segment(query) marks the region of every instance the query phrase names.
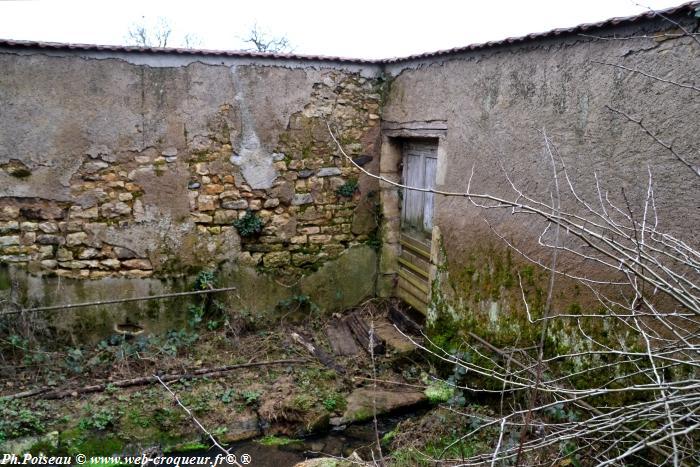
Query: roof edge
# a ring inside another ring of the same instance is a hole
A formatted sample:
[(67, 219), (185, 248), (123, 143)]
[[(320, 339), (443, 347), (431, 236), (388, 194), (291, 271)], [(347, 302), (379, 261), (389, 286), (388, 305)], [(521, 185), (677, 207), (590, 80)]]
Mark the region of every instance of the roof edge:
[(364, 59), (333, 56), (222, 50), (204, 49), (170, 48), (70, 43), (0, 39), (0, 47), (34, 49), (61, 50), (96, 52), (130, 53), (204, 56), (272, 60), (286, 60), (331, 62), (364, 65), (378, 65), (393, 64), (437, 57), (453, 55), (470, 51), (488, 49), (566, 35), (580, 34), (614, 26), (623, 26), (653, 19), (700, 11), (700, 0), (693, 0), (674, 7), (661, 10), (652, 10), (636, 15), (624, 17), (616, 17), (598, 22), (581, 24), (573, 27), (553, 29), (548, 31), (470, 45), (401, 57), (381, 59)]

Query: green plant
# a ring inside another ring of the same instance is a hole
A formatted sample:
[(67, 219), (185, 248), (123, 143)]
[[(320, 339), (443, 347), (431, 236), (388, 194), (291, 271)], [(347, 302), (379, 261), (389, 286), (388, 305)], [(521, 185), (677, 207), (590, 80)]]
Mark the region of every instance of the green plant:
[(19, 401), (15, 400), (5, 400), (0, 398), (0, 443), (4, 440), (34, 434), (40, 434), (45, 432), (45, 426), (42, 420), (48, 418), (42, 410), (35, 408), (31, 410), (21, 405)]
[(347, 404), (345, 398), (340, 394), (336, 392), (332, 392), (325, 397), (322, 402), (323, 406), (330, 412), (344, 409)]
[(225, 390), (221, 396), (221, 401), (226, 404), (228, 404), (232, 402), (235, 398), (236, 397), (236, 393), (234, 389), (230, 388), (226, 390)]
[(83, 369), (84, 355), (81, 349), (77, 348), (69, 349), (67, 355), (64, 360), (65, 365), (71, 372), (76, 373), (81, 373)]
[(248, 238), (256, 236), (260, 234), (264, 226), (263, 220), (255, 213), (247, 209), (244, 216), (234, 221), (233, 225), (238, 231), (241, 237)]
[(259, 402), (260, 396), (263, 394), (259, 391), (255, 390), (247, 390), (243, 391), (241, 395), (246, 405), (251, 406), (255, 405)]
[(188, 308), (188, 322), (191, 327), (195, 327), (199, 325), (202, 321), (204, 317), (205, 313), (205, 309), (203, 304), (191, 304)]
[(197, 333), (192, 332), (182, 329), (178, 330), (172, 330), (167, 333), (165, 341), (160, 349), (171, 356), (176, 356), (180, 348), (184, 347), (188, 347), (198, 340), (199, 337)]
[(298, 440), (293, 439), (281, 436), (267, 435), (258, 441), (259, 444), (266, 446), (284, 446), (293, 443), (298, 442)]
[(358, 181), (355, 179), (350, 179), (342, 185), (336, 189), (336, 194), (340, 196), (347, 197), (351, 197), (357, 191), (358, 187)]
[[(109, 427), (114, 425), (119, 415), (112, 409), (101, 409), (82, 419), (79, 423), (79, 427), (84, 430), (94, 429), (100, 431), (102, 431)], [(90, 411), (89, 406), (87, 411)]]
[(215, 287), (217, 281), (216, 276), (214, 271), (203, 270), (198, 273), (195, 279), (194, 290), (207, 290)]

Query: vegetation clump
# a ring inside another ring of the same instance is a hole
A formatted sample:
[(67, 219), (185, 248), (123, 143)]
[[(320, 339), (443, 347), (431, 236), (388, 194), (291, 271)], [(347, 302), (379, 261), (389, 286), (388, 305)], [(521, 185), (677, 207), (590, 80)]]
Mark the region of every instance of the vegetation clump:
[(238, 231), (240, 236), (244, 238), (251, 238), (260, 234), (264, 227), (264, 222), (257, 214), (250, 210), (247, 210), (244, 216), (234, 221), (233, 225)]
[(336, 193), (337, 195), (345, 197), (351, 197), (357, 191), (358, 187), (358, 181), (355, 179), (350, 179), (341, 186), (337, 188)]

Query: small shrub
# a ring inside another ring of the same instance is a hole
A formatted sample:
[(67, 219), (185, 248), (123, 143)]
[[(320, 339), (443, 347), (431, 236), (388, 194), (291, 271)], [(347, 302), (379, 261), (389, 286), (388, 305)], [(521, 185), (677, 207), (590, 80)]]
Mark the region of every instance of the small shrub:
[(79, 427), (84, 430), (94, 429), (100, 431), (102, 431), (115, 424), (118, 415), (112, 410), (108, 409), (103, 409), (93, 413), (89, 416), (82, 419), (79, 423)]
[(234, 221), (233, 225), (238, 231), (240, 236), (244, 238), (248, 238), (256, 236), (260, 234), (264, 226), (264, 223), (257, 214), (249, 210), (247, 210), (245, 215), (241, 218)]
[(255, 405), (259, 402), (260, 396), (263, 394), (259, 391), (254, 391), (246, 390), (248, 391), (243, 391), (242, 396), (246, 405), (251, 406)]
[(333, 412), (337, 410), (342, 410), (346, 407), (347, 403), (344, 397), (338, 393), (334, 392), (329, 394), (323, 399), (322, 403), (326, 410)]
[(45, 432), (45, 427), (42, 419), (46, 419), (46, 415), (43, 411), (35, 409), (31, 410), (22, 406), (18, 401), (7, 401), (0, 399), (0, 443), (4, 440), (34, 434), (40, 434)]
[(231, 388), (225, 390), (221, 396), (221, 398), (220, 398), (223, 403), (228, 404), (232, 402), (235, 399), (236, 395), (235, 390)]
[(216, 276), (214, 271), (208, 271), (204, 270), (199, 272), (196, 277), (194, 286), (194, 290), (207, 290), (216, 287)]
[(358, 187), (358, 181), (354, 179), (350, 179), (341, 186), (336, 190), (336, 194), (340, 196), (347, 197), (351, 197), (357, 191)]

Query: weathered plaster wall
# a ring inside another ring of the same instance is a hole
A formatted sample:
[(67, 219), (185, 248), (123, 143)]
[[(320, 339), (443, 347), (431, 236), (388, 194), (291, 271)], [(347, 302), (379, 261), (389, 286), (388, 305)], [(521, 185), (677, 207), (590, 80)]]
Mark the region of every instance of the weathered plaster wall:
[[(62, 279), (63, 288), (73, 279), (93, 281), (87, 295), (64, 294), (64, 300), (103, 297), (120, 280), (152, 278), (155, 282), (229, 263), (228, 271), (248, 268), (283, 276), (288, 283), (314, 271), (352, 249), (361, 251), (363, 270), (354, 272), (371, 279), (375, 269), (372, 249), (365, 246), (375, 228), (374, 183), (359, 176), (359, 171), (337, 155), (326, 126), (328, 120), (352, 156), (369, 155), (368, 167), (378, 165), (380, 82), (374, 78), (378, 70), (289, 61), (286, 66), (229, 59), (216, 63), (195, 57), (173, 61), (155, 54), (129, 54), (129, 60), (110, 56), (4, 49), (0, 54), (0, 259), (14, 279), (26, 283), (26, 275)], [(265, 225), (260, 235), (242, 239), (232, 222), (252, 211)], [(47, 291), (22, 294), (24, 306), (63, 300)], [(357, 181), (360, 189), (343, 197), (336, 190)], [(231, 276), (226, 285), (246, 282)], [(255, 290), (249, 282), (243, 296)], [(33, 287), (50, 283), (34, 280)]]
[[(652, 172), (660, 227), (697, 246), (700, 221), (699, 197), (700, 179), (634, 124), (607, 108), (618, 109), (643, 120), (662, 140), (673, 144), (675, 150), (696, 161), (700, 148), (696, 137), (700, 128), (700, 93), (601, 63), (617, 64), (683, 83), (693, 83), (700, 72), (700, 46), (690, 38), (666, 39), (597, 40), (589, 37), (575, 36), (533, 41), (517, 46), (506, 46), (444, 57), (392, 64), (386, 69), (394, 76), (382, 119), (388, 122), (447, 121), (447, 133), (439, 155), (437, 189), (464, 192), (473, 167), (472, 191), (515, 197), (500, 166), (524, 192), (548, 201), (554, 181), (542, 134), (546, 134), (566, 162), (578, 190), (589, 202), (596, 203), (594, 176), (597, 172), (603, 190), (609, 191), (611, 199), (623, 206), (622, 188), (637, 216), (647, 191), (647, 166)], [(499, 233), (533, 256), (544, 258), (536, 243), (544, 225), (535, 218), (476, 208), (463, 198), (436, 197), (436, 223), (443, 233), (452, 289), (444, 284), (444, 291), (452, 290), (451, 306), (464, 313), (480, 310), (493, 319), (498, 313), (522, 307), (516, 273), (525, 263), (515, 254), (508, 256), (504, 243), (493, 234), (484, 219)], [(660, 21), (629, 28), (594, 32), (599, 36), (652, 35), (669, 28), (669, 23)], [(559, 263), (565, 270), (584, 273), (581, 263), (568, 259)], [(570, 288), (566, 296), (569, 301), (578, 299)], [(569, 196), (564, 206), (573, 207)]]

